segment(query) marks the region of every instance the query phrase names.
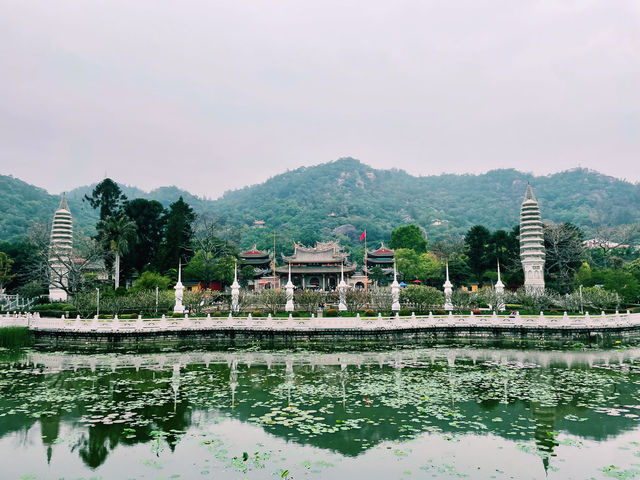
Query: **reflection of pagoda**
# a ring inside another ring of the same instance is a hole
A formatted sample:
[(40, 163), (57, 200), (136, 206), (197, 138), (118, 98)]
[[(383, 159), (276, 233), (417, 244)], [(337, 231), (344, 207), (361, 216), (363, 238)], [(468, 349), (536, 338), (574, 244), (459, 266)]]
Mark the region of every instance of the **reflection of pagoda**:
[(366, 264), (368, 273), (372, 274), (372, 269), (378, 266), (382, 269), (382, 272), (389, 276), (393, 275), (394, 255), (394, 250), (385, 247), (384, 243), (381, 243), (381, 247), (376, 250), (368, 251), (366, 257)]
[(544, 469), (547, 473), (550, 463), (550, 458), (553, 454), (553, 450), (559, 444), (555, 437), (556, 407), (552, 406), (543, 406), (536, 402), (532, 402), (530, 406), (532, 417), (536, 422), (536, 426), (534, 434), (534, 439), (538, 450), (542, 459)]
[(348, 278), (352, 276), (356, 269), (356, 264), (349, 262), (348, 255), (338, 243), (334, 241), (327, 242), (317, 242), (315, 247), (307, 247), (298, 243), (294, 244), (294, 253), (290, 256), (281, 255), (285, 265), (280, 267), (276, 267), (276, 272), (280, 277), (286, 283), (289, 265), (291, 266), (292, 281), (298, 289), (315, 289), (328, 290), (335, 289), (340, 280), (341, 268), (344, 263), (344, 275)]
[(249, 288), (253, 287), (256, 290), (273, 287), (272, 258), (270, 253), (268, 252), (259, 251), (255, 245), (249, 250), (239, 254), (240, 262), (239, 268), (241, 269), (246, 266), (250, 266), (254, 268), (254, 280), (248, 282)]

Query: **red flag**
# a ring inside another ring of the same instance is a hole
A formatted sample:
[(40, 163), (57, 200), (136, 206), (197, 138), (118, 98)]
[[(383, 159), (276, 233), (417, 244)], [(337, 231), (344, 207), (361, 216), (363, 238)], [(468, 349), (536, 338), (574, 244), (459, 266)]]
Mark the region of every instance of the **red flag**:
[(362, 242), (362, 240), (366, 238), (366, 229), (365, 229), (362, 234), (360, 238), (360, 242)]

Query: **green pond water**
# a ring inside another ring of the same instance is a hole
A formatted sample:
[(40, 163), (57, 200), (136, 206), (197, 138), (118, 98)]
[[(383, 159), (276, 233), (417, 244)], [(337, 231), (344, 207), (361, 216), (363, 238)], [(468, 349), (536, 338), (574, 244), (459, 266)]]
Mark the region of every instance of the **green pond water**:
[(640, 349), (632, 345), (616, 349), (546, 350), (451, 345), (420, 348), (357, 349), (310, 352), (278, 350), (196, 351), (136, 353), (64, 353), (29, 350), (0, 351), (0, 479), (199, 479), (285, 478), (290, 479), (409, 479), (413, 478), (538, 479), (640, 478)]

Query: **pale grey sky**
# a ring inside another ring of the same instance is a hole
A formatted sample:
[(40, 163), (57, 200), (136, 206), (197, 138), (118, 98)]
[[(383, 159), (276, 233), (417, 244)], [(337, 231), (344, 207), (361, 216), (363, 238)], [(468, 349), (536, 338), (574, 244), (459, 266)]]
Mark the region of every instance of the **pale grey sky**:
[(105, 173), (118, 181), (148, 189), (172, 183), (200, 195), (217, 198), (223, 191), (262, 181), (285, 170), (353, 156), (377, 168), (399, 167), (419, 176), (444, 172), (481, 172), (506, 166), (543, 174), (580, 166), (640, 182), (640, 3), (636, 0), (543, 0), (341, 1), (281, 0), (177, 1), (147, 0), (58, 1), (0, 0), (0, 173), (11, 174), (55, 192), (101, 180)]

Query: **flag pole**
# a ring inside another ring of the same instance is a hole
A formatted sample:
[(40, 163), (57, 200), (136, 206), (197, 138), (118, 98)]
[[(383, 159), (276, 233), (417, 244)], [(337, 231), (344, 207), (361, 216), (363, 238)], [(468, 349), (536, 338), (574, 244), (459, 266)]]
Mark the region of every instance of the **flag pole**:
[[(276, 278), (276, 231), (274, 228), (273, 235), (273, 276), (274, 282), (273, 286), (275, 290), (276, 288), (277, 281)], [(279, 291), (279, 286), (278, 289)]]
[(365, 295), (367, 294), (368, 290), (368, 279), (367, 258), (367, 243), (366, 228), (365, 230), (365, 239), (364, 237), (365, 243), (365, 251), (364, 260), (365, 266), (364, 264), (365, 276)]

